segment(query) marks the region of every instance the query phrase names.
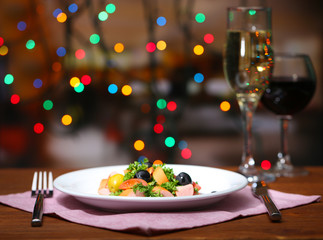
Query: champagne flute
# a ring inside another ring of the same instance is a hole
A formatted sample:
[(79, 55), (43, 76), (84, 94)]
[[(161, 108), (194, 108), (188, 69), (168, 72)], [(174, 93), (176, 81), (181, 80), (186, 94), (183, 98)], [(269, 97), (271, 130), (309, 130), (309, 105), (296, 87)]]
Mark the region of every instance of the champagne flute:
[(314, 69), (309, 56), (304, 54), (284, 54), (278, 54), (275, 58), (275, 67), (272, 79), (261, 100), (264, 106), (271, 111), (278, 115), (280, 121), (281, 135), (281, 150), (278, 154), (278, 159), (273, 169), (274, 174), (277, 176), (287, 176), (291, 177), (309, 174), (306, 170), (300, 167), (296, 167), (292, 164), (288, 150), (288, 141), (287, 136), (289, 123), (295, 113), (299, 112), (307, 106), (315, 92), (316, 80)]
[(272, 74), (273, 62), (273, 52), (271, 46), (271, 9), (262, 7), (232, 7), (228, 9), (227, 23), (228, 21), (227, 32), (227, 39), (224, 51), (224, 74), (231, 88), (235, 91), (237, 100), (241, 111), (243, 128), (244, 141), (242, 161), (239, 167), (239, 172), (246, 176), (249, 182), (264, 180), (268, 182), (275, 180), (275, 175), (260, 171), (256, 167), (252, 152), (252, 121), (254, 113), (261, 97), (268, 85)]

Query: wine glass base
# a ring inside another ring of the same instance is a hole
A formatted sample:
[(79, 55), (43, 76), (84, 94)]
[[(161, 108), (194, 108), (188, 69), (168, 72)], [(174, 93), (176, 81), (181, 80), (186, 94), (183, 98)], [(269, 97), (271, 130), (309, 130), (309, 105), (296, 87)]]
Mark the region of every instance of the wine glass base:
[(291, 166), (288, 168), (274, 168), (272, 172), (276, 177), (290, 177), (305, 176), (309, 174), (309, 172), (305, 169), (301, 167), (297, 167)]
[(259, 182), (260, 181), (264, 181), (268, 183), (270, 182), (274, 182), (276, 179), (276, 175), (270, 172), (262, 171), (259, 170), (255, 168), (249, 169), (245, 169), (239, 168), (239, 173), (240, 173), (246, 177), (249, 183)]

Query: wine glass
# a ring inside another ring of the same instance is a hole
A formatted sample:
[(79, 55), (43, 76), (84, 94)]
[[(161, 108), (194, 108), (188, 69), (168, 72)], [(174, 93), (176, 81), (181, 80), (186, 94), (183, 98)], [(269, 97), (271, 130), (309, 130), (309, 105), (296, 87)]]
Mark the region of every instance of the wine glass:
[(275, 180), (275, 175), (261, 171), (256, 168), (252, 152), (252, 121), (254, 113), (261, 97), (268, 85), (272, 74), (273, 62), (273, 53), (271, 45), (271, 9), (262, 7), (232, 7), (228, 8), (227, 23), (227, 36), (226, 45), (224, 51), (224, 74), (231, 88), (235, 91), (237, 100), (241, 111), (243, 128), (244, 144), (243, 148), (242, 161), (239, 167), (239, 172), (246, 176), (249, 182), (264, 180), (268, 182)]
[(287, 176), (291, 177), (309, 174), (306, 170), (300, 167), (295, 167), (291, 162), (290, 155), (288, 151), (288, 141), (287, 136), (289, 123), (295, 113), (299, 112), (305, 108), (312, 98), (314, 94), (316, 85), (316, 79), (314, 69), (309, 56), (304, 54), (286, 54), (275, 54), (275, 66), (272, 79), (261, 100), (261, 101), (266, 108), (277, 114), (280, 121), (281, 141), (281, 149), (278, 155), (278, 159), (273, 169), (273, 171), (276, 176)]

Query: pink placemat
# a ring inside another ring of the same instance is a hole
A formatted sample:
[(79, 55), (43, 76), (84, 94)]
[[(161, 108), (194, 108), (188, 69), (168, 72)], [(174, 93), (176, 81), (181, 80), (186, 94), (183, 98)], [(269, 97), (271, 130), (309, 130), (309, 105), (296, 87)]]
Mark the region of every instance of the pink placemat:
[[(242, 217), (266, 213), (266, 208), (258, 198), (254, 197), (249, 186), (228, 196), (207, 209), (195, 211), (175, 212), (164, 212), (160, 213), (152, 212), (126, 213), (115, 213), (99, 210), (78, 201), (73, 197), (55, 190), (53, 198), (46, 198), (44, 202), (44, 214), (55, 214), (60, 217), (69, 221), (90, 226), (120, 231), (134, 232), (147, 235), (151, 235), (183, 229), (188, 229), (222, 222), (234, 219), (238, 217)], [(296, 194), (285, 193), (273, 190), (269, 190), (270, 195), (280, 210), (294, 207), (320, 201), (321, 196), (317, 195), (308, 196)], [(5, 195), (0, 195), (0, 203), (32, 213), (35, 199), (30, 197), (30, 191)]]

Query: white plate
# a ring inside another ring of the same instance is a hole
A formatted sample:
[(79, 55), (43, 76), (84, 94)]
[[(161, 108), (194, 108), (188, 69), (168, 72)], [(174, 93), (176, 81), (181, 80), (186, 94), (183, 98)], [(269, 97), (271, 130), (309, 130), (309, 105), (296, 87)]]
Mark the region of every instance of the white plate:
[(248, 183), (245, 177), (237, 173), (230, 171), (214, 168), (199, 166), (189, 165), (167, 164), (167, 167), (173, 168), (175, 174), (182, 172), (186, 172), (191, 176), (192, 180), (197, 182), (202, 188), (199, 195), (180, 197), (158, 197), (154, 198), (142, 197), (103, 196), (98, 194), (97, 191), (101, 180), (108, 177), (111, 172), (116, 171), (122, 173), (129, 165), (122, 165), (105, 167), (93, 168), (75, 171), (61, 175), (55, 179), (54, 184), (55, 188), (62, 192), (72, 196), (82, 202), (95, 207), (111, 211), (121, 211), (125, 212), (140, 211), (174, 211), (191, 210), (203, 208), (222, 200), (226, 196), (244, 188)]

